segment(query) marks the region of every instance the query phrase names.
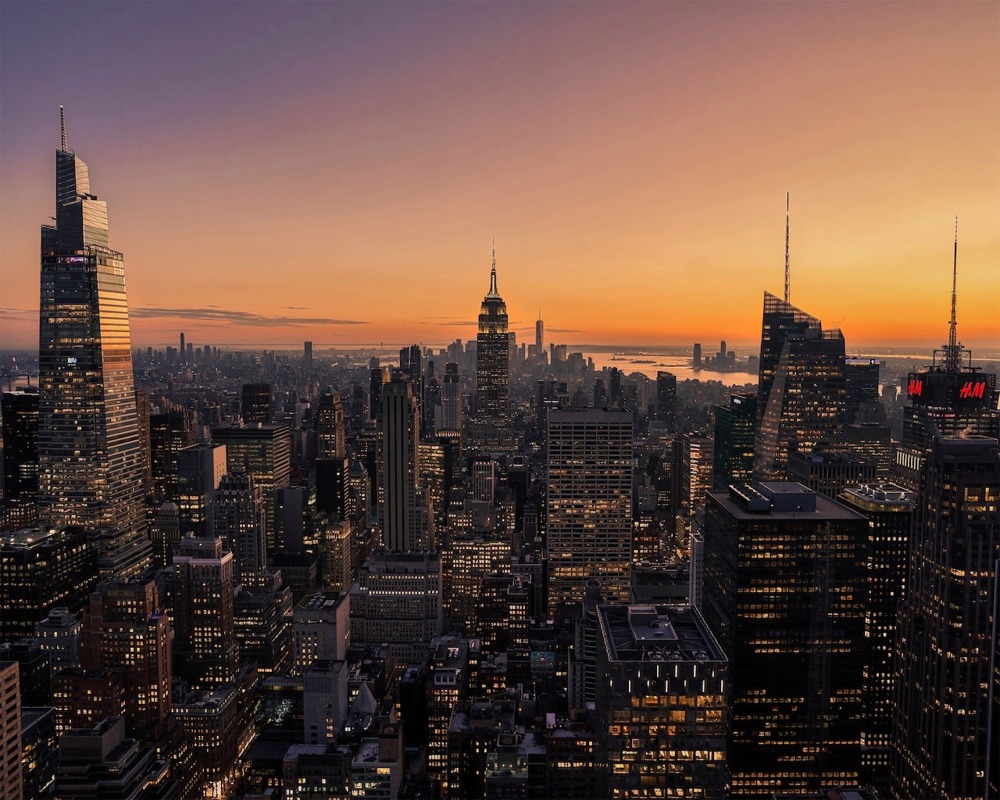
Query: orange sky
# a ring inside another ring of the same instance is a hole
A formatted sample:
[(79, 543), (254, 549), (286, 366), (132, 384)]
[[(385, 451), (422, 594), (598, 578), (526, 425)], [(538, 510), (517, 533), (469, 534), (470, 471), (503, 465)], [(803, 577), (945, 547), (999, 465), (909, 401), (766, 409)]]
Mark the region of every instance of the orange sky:
[[(782, 292), (785, 191), (792, 192), (792, 302), (846, 334), (848, 345), (944, 342), (949, 312), (954, 216), (959, 215), (959, 334), (966, 345), (1000, 347), (1000, 3), (570, 3), (242, 4), (236, 16), (232, 4), (126, 4), (4, 4), (0, 10), (0, 339), (5, 346), (37, 347), (38, 226), (53, 213), (58, 104), (66, 105), (71, 145), (90, 165), (94, 191), (109, 204), (112, 244), (124, 252), (135, 345), (174, 343), (181, 329), (194, 344), (440, 342), (475, 336), (473, 321), (488, 284), (490, 239), (496, 235), (499, 287), (523, 342), (540, 306), (550, 340), (578, 343), (754, 342), (759, 336), (762, 291)], [(89, 58), (69, 45), (78, 36), (88, 43)]]

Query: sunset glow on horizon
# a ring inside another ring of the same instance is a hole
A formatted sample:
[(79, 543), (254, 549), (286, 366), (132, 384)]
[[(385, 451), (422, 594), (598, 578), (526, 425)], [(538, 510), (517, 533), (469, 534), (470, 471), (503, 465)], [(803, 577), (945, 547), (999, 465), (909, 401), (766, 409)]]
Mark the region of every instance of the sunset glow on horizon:
[(65, 104), (70, 147), (90, 166), (93, 191), (108, 204), (113, 247), (124, 253), (133, 346), (174, 344), (181, 330), (195, 345), (437, 343), (473, 338), (479, 305), (489, 285), (490, 242), (496, 236), (498, 283), (519, 342), (529, 341), (540, 308), (548, 341), (631, 345), (726, 341), (743, 348), (759, 341), (762, 294), (783, 292), (786, 191), (791, 193), (791, 302), (845, 334), (849, 353), (863, 344), (938, 346), (947, 338), (955, 216), (959, 216), (958, 337), (969, 347), (1000, 348), (1000, 3), (854, 3), (46, 3), (6, 2), (0, 8), (0, 337), (3, 348), (38, 347), (39, 227), (51, 216), (59, 104)]

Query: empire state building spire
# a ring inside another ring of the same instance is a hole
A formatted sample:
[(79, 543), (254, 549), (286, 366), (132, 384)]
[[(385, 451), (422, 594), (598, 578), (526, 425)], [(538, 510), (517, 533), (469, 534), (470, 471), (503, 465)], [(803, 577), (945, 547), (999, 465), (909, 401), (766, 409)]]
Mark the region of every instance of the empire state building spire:
[(492, 248), (492, 257), (491, 270), (490, 287), (487, 296), (489, 298), (500, 298), (497, 287), (496, 270), (496, 262), (495, 239), (494, 237)]

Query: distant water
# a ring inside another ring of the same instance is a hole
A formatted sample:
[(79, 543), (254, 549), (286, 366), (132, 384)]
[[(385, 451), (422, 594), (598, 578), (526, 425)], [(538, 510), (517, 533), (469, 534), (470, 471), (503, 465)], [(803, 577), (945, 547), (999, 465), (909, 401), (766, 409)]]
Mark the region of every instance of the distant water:
[[(756, 372), (739, 371), (717, 372), (704, 369), (697, 371), (693, 368), (690, 356), (678, 353), (677, 349), (647, 350), (642, 351), (624, 350), (617, 352), (589, 350), (585, 348), (576, 349), (571, 346), (569, 350), (573, 352), (582, 352), (585, 358), (592, 358), (597, 370), (616, 367), (626, 375), (636, 372), (641, 373), (654, 380), (658, 371), (666, 371), (675, 375), (679, 381), (694, 379), (705, 381), (718, 381), (728, 386), (741, 386), (745, 384), (757, 384), (758, 376)], [(738, 355), (740, 362), (746, 364), (746, 355)]]

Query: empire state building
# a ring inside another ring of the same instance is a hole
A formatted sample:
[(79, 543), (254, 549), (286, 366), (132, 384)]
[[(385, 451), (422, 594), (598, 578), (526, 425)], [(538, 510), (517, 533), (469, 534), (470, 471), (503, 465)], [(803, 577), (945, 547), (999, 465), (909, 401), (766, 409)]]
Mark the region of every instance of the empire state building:
[(147, 566), (151, 549), (146, 533), (142, 489), (142, 466), (122, 254), (109, 248), (107, 205), (91, 192), (88, 166), (67, 147), (65, 123), (61, 118), (61, 145), (56, 154), (56, 225), (42, 225), (39, 366), (39, 516), (42, 524), (51, 526), (80, 525), (97, 535), (102, 577), (129, 577)]
[(509, 344), (507, 307), (497, 290), (495, 246), (493, 250), (490, 284), (489, 290), (483, 300), (478, 320), (477, 351), (477, 416), (479, 421), (501, 426), (505, 426), (509, 415)]

